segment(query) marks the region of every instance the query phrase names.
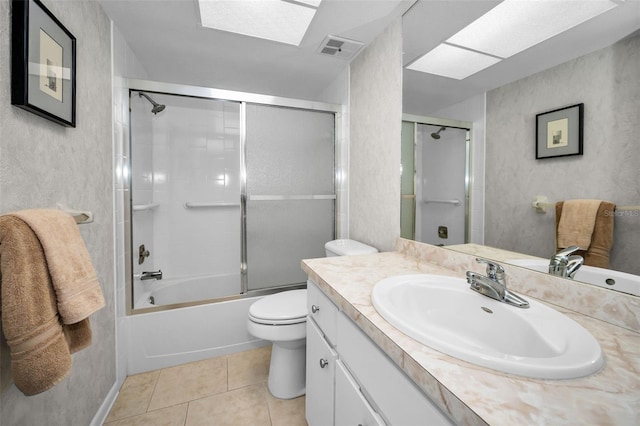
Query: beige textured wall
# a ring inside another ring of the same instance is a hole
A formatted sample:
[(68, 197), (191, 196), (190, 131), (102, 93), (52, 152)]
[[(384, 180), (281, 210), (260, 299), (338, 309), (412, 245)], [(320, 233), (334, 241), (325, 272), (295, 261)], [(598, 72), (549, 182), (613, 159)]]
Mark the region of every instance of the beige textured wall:
[(402, 34), (401, 19), (397, 18), (350, 66), (350, 100), (349, 195), (349, 237), (375, 247), (381, 251), (393, 251), (396, 239), (400, 234), (400, 172), (402, 101)]
[(88, 425), (115, 382), (114, 278), (112, 139), (111, 78), (110, 23), (98, 3), (88, 0), (65, 1), (59, 0), (43, 0), (45, 4), (77, 39), (77, 128), (66, 128), (10, 105), (10, 1), (0, 0), (0, 110), (0, 212), (31, 208), (54, 207), (58, 201), (74, 208), (92, 210), (96, 222), (79, 226), (101, 283), (107, 306), (91, 317), (93, 342), (89, 348), (74, 354), (71, 375), (52, 389), (36, 396), (26, 397), (13, 385), (4, 390), (0, 397), (0, 424), (5, 425)]
[[(487, 245), (544, 257), (550, 256), (554, 252), (555, 232), (554, 211), (538, 215), (530, 204), (537, 195), (545, 195), (552, 201), (580, 198), (591, 198), (609, 200), (619, 205), (638, 205), (640, 201), (640, 146), (638, 139), (640, 132), (640, 36), (635, 36), (608, 47), (491, 91), (487, 93), (486, 147), (485, 241)], [(540, 160), (535, 159), (534, 141), (536, 114), (577, 103), (584, 103), (584, 155)], [(640, 214), (636, 211), (616, 218), (611, 264), (612, 268), (640, 275)]]

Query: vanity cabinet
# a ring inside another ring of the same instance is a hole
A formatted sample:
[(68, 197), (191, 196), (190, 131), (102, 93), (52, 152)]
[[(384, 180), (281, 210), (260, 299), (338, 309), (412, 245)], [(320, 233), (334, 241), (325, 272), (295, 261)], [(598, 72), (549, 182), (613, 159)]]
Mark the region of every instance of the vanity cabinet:
[(313, 281), (308, 280), (308, 299), (306, 389), (306, 418), (310, 426), (345, 425), (361, 426), (414, 424), (447, 425), (454, 424), (437, 407), (358, 327), (351, 319), (338, 309)]

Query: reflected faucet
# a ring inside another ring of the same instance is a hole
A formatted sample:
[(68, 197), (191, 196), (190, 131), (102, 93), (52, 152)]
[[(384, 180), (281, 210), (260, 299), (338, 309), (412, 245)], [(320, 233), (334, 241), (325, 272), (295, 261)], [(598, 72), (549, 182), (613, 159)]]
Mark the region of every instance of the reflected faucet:
[(529, 303), (521, 297), (507, 290), (505, 272), (502, 266), (487, 259), (480, 258), (476, 258), (477, 263), (487, 263), (486, 273), (487, 277), (472, 271), (467, 271), (466, 276), (471, 289), (483, 295), (508, 304), (521, 308), (529, 308)]
[(573, 279), (578, 269), (583, 265), (584, 261), (583, 257), (578, 255), (572, 255), (570, 254), (580, 249), (578, 246), (570, 246), (558, 252), (550, 259), (549, 270), (549, 274)]
[(156, 271), (146, 271), (142, 272), (140, 279), (143, 280), (148, 280), (152, 279), (161, 280), (162, 278), (162, 272), (163, 271), (160, 270)]

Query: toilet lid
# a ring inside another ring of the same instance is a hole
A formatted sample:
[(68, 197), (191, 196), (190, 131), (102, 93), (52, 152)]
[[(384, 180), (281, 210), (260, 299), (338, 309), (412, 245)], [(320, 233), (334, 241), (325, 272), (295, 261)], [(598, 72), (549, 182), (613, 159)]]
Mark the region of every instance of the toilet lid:
[(264, 297), (250, 306), (249, 313), (251, 319), (257, 322), (290, 324), (300, 322), (307, 316), (306, 297), (307, 292), (305, 288), (300, 290), (293, 290), (285, 291)]

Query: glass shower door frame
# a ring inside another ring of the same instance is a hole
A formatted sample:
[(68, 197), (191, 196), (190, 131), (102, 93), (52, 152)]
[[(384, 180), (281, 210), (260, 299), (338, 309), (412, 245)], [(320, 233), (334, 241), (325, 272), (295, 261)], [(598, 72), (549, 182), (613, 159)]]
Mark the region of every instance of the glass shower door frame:
[[(342, 131), (343, 109), (342, 105), (234, 91), (144, 80), (128, 79), (125, 83), (125, 90), (132, 91), (182, 96), (218, 100), (240, 102), (241, 195), (240, 193), (241, 215), (240, 231), (241, 235), (240, 271), (241, 275), (241, 286), (239, 295), (221, 298), (220, 301), (253, 296), (257, 294), (278, 291), (278, 288), (249, 291), (247, 273), (246, 214), (247, 201), (246, 173), (246, 104), (259, 104), (330, 113), (334, 114), (334, 194), (330, 198), (335, 199), (334, 212), (334, 235), (339, 235), (339, 218), (341, 207), (340, 198), (334, 195), (338, 188), (339, 174), (344, 173), (345, 166), (338, 152), (342, 144)], [(125, 217), (124, 232), (124, 269), (126, 308), (126, 315), (170, 309), (187, 305), (204, 303), (201, 301), (187, 304), (160, 306), (150, 308), (134, 309), (133, 281), (132, 228), (131, 214), (132, 210), (131, 189), (131, 173), (126, 173), (124, 181), (124, 188), (123, 207)], [(125, 140), (124, 145), (128, 147), (127, 152), (131, 147), (131, 126), (129, 121), (129, 133), (124, 135)], [(129, 163), (124, 166), (131, 171), (130, 156)]]

